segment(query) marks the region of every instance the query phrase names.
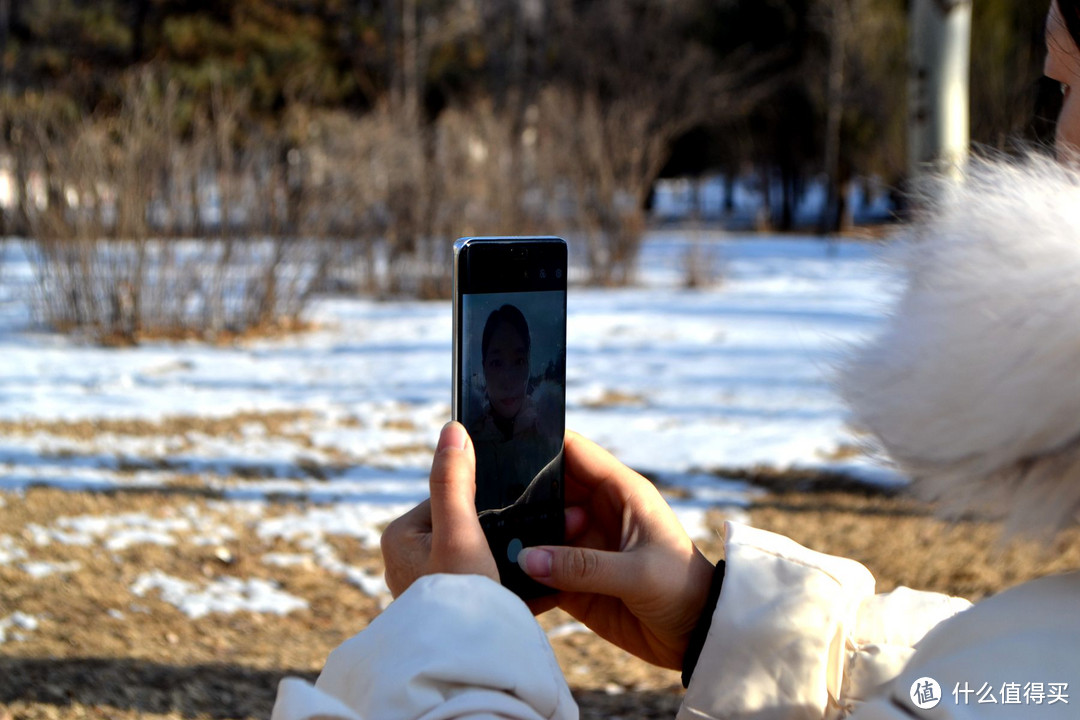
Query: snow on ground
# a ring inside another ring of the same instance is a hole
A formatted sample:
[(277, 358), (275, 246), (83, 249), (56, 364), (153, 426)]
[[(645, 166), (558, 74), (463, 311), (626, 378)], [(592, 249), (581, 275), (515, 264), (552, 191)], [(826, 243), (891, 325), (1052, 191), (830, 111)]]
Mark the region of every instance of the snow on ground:
[[(49, 527), (34, 528), (34, 542), (93, 543), (115, 553), (140, 544), (172, 544), (179, 533), (196, 534), (212, 545), (227, 539), (228, 525), (211, 516), (241, 508), (262, 537), (299, 541), (311, 562), (373, 594), (386, 593), (382, 580), (339, 559), (325, 538), (343, 534), (375, 547), (384, 523), (426, 496), (426, 476), (439, 427), (449, 418), (451, 327), (450, 303), (331, 298), (320, 300), (312, 314), (320, 329), (307, 334), (228, 347), (162, 342), (125, 350), (92, 347), (36, 328), (23, 298), (32, 274), (16, 243), (5, 247), (0, 288), (0, 421), (41, 423), (44, 430), (0, 439), (0, 489), (14, 494), (33, 484), (94, 491), (119, 486), (150, 488), (194, 482), (222, 499), (224, 510), (177, 509), (170, 517), (59, 518)], [(716, 474), (755, 466), (839, 469), (874, 482), (899, 482), (899, 478), (848, 450), (857, 443), (844, 423), (845, 414), (829, 385), (829, 376), (842, 349), (878, 328), (898, 281), (878, 263), (873, 246), (800, 237), (740, 238), (721, 234), (656, 232), (644, 246), (639, 286), (615, 290), (571, 287), (568, 303), (567, 423), (662, 483), (679, 489), (670, 500), (691, 533), (701, 534), (708, 508), (745, 506), (753, 489)], [(246, 607), (291, 607), (272, 587), (224, 584), (183, 588), (168, 577), (145, 576), (136, 583), (137, 591), (157, 590), (190, 614)], [(225, 435), (194, 426), (170, 427), (171, 417), (228, 418), (250, 415)], [(700, 291), (682, 288), (687, 258), (708, 264), (720, 283)], [(314, 503), (289, 516), (261, 517), (266, 497), (299, 496)], [(88, 421), (101, 425), (100, 433), (56, 433), (48, 423)], [(0, 534), (0, 564), (26, 561), (25, 550)], [(109, 425), (134, 420), (162, 426), (142, 435)], [(63, 573), (70, 568), (24, 564), (27, 574)], [(305, 561), (280, 552), (263, 558), (267, 565)], [(274, 412), (285, 418), (273, 428), (259, 416)]]
[(244, 610), (259, 613), (287, 614), (293, 610), (307, 607), (307, 602), (282, 591), (273, 583), (265, 580), (255, 579), (242, 580), (234, 577), (225, 577), (200, 585), (172, 577), (156, 570), (140, 575), (135, 581), (131, 589), (134, 595), (141, 597), (154, 590), (159, 591), (163, 600), (175, 606), (191, 618), (196, 619), (212, 612), (229, 614)]
[(6, 617), (0, 618), (0, 644), (2, 644), (10, 639), (14, 640), (18, 640), (24, 637), (26, 633), (37, 629), (38, 625), (38, 619), (33, 616), (20, 612), (16, 612)]

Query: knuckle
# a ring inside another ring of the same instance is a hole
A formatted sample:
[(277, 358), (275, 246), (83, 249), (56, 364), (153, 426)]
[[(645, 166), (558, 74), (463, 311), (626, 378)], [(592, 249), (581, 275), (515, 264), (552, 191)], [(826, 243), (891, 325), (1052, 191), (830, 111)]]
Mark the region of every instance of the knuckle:
[(468, 539), (457, 532), (448, 532), (438, 534), (433, 540), (432, 557), (438, 557), (441, 561), (451, 562), (457, 558), (468, 554), (471, 549), (471, 544)]
[(388, 568), (384, 575), (387, 586), (391, 593), (392, 597), (396, 598), (402, 591), (401, 583), (396, 573), (392, 572)]
[(384, 556), (389, 553), (392, 553), (399, 545), (399, 537), (401, 533), (401, 520), (399, 518), (387, 525), (380, 537), (380, 547)]
[(594, 554), (582, 548), (573, 548), (565, 555), (565, 571), (568, 576), (587, 579), (596, 577), (600, 571), (600, 565), (598, 557)]
[[(452, 476), (452, 467), (445, 457), (441, 457), (436, 460), (429, 476), (430, 484), (442, 486), (450, 484)], [(443, 450), (444, 454), (451, 451)]]

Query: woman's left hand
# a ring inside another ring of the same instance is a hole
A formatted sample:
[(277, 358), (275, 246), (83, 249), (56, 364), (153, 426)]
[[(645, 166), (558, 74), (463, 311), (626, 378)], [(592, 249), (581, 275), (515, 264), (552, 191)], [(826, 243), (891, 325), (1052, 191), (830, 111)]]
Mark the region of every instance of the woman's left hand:
[(463, 425), (453, 421), (442, 428), (429, 479), (431, 497), (391, 523), (382, 534), (381, 547), (385, 564), (386, 581), (394, 597), (400, 596), (417, 578), (429, 574), (442, 573), (483, 575), (499, 582), (497, 567), (478, 519), (475, 504), (475, 454), (472, 442)]

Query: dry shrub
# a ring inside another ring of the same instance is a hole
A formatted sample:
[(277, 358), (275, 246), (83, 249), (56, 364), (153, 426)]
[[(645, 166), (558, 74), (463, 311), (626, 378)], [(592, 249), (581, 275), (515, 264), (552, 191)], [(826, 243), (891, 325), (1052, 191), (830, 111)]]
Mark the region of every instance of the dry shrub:
[(643, 165), (645, 148), (639, 143), (637, 115), (641, 113), (630, 103), (616, 101), (608, 105), (601, 104), (594, 94), (552, 86), (544, 90), (539, 100), (540, 128), (540, 174), (560, 225), (581, 232), (584, 237), (584, 259), (590, 282), (603, 285), (620, 285), (632, 282), (635, 264), (645, 226), (644, 206), (645, 184), (651, 182), (651, 172)]
[[(128, 345), (148, 336), (220, 338), (302, 325), (301, 314), (333, 258), (333, 247), (316, 237), (285, 233), (289, 219), (279, 161), (282, 139), (263, 135), (246, 115), (247, 99), (215, 91), (208, 110), (193, 118), (189, 134), (177, 127), (179, 97), (176, 88), (145, 69), (127, 81), (119, 113), (78, 119), (47, 105), (25, 103), (6, 119), (23, 144), (15, 150), (20, 211), (32, 241), (30, 252), (37, 280), (32, 304), (41, 321), (60, 331), (77, 331), (98, 342)], [(198, 241), (168, 239), (183, 233), (203, 235)]]
[(725, 273), (725, 264), (722, 256), (718, 248), (705, 246), (700, 240), (695, 238), (684, 250), (680, 259), (683, 272), (683, 286), (687, 289), (703, 289), (717, 286), (722, 284)]
[(384, 296), (403, 295), (424, 298), (449, 297), (452, 240), (463, 235), (538, 233), (544, 226), (542, 216), (527, 213), (523, 200), (533, 164), (526, 157), (529, 135), (515, 139), (511, 114), (495, 111), (490, 103), (481, 101), (469, 107), (450, 107), (430, 126), (411, 124), (389, 106), (381, 106), (360, 117), (337, 111), (294, 112), (289, 121), (292, 133), (299, 138), (298, 155), (304, 191), (305, 234), (320, 232), (315, 223), (336, 216), (352, 235), (377, 239), (350, 243), (331, 277), (328, 289), (365, 291)]
[(442, 268), (432, 271), (432, 220), (436, 198), (434, 181), (425, 152), (426, 139), (423, 129), (403, 122), (383, 106), (358, 117), (342, 111), (292, 108), (286, 119), (286, 131), (297, 143), (288, 153), (297, 182), (292, 195), (298, 209), (298, 231), (306, 237), (351, 238), (350, 242), (341, 244), (336, 263), (327, 277), (323, 290), (393, 295), (448, 294), (448, 287), (431, 290), (429, 286), (441, 284)]
[[(684, 58), (661, 73), (651, 64), (607, 77), (585, 77), (581, 84), (551, 85), (501, 104), (475, 95), (466, 106), (452, 105), (429, 124), (392, 99), (360, 116), (291, 102), (277, 124), (255, 118), (246, 93), (214, 87), (207, 101), (185, 96), (152, 67), (136, 71), (127, 81), (118, 111), (82, 117), (56, 99), (23, 97), (3, 108), (5, 151), (14, 158), (14, 179), (20, 202), (8, 225), (22, 225), (32, 240), (38, 279), (34, 305), (42, 321), (61, 330), (78, 330), (100, 341), (132, 343), (152, 334), (217, 338), (303, 325), (302, 313), (316, 291), (362, 291), (381, 296), (448, 297), (452, 240), (461, 235), (559, 233), (571, 238), (572, 262), (585, 264), (589, 281), (600, 284), (631, 283), (645, 225), (644, 202), (673, 137), (701, 117), (709, 103), (694, 100), (724, 94), (714, 86), (690, 94), (703, 67), (696, 52)], [(593, 21), (600, 23), (622, 6), (610, 3)]]

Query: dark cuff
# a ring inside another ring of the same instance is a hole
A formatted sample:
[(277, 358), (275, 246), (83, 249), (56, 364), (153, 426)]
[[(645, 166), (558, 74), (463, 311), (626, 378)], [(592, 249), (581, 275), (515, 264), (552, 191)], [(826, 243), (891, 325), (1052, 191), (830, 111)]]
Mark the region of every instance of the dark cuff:
[(684, 688), (688, 688), (692, 675), (704, 646), (711, 624), (712, 619), (720, 594), (724, 578), (726, 565), (724, 560), (720, 560), (717, 564), (713, 574), (706, 602), (698, 621), (690, 636), (687, 648), (683, 657), (682, 682)]

